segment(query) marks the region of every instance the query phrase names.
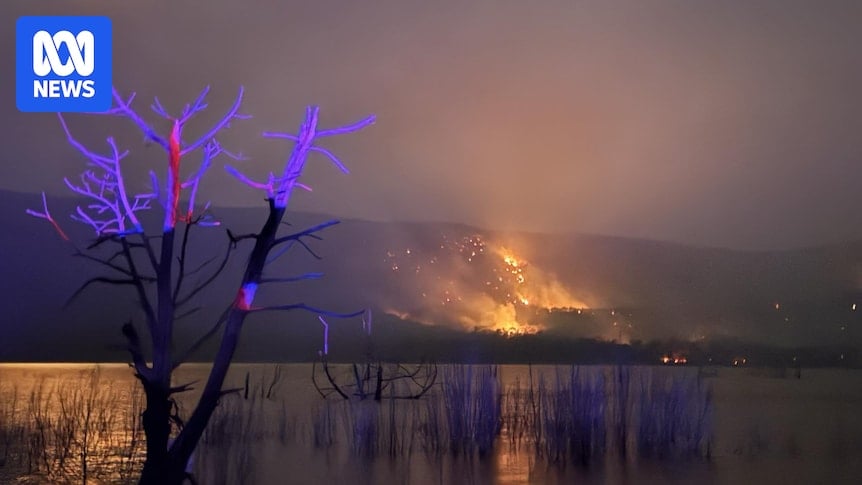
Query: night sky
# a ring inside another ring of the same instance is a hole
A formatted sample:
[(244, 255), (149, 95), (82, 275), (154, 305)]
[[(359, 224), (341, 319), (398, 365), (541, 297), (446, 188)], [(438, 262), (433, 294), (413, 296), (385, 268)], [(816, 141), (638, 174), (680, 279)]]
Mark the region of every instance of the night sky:
[[(244, 110), (256, 118), (234, 126), (222, 140), (227, 147), (251, 156), (247, 171), (257, 176), (276, 166), (289, 149), (281, 142), (254, 138), (261, 130), (294, 130), (306, 103), (322, 105), (322, 125), (336, 125), (376, 113), (378, 124), (360, 135), (344, 137), (329, 145), (354, 170), (351, 176), (340, 175), (321, 159), (307, 173), (315, 195), (297, 197), (295, 207), (375, 220), (454, 221), (501, 229), (611, 234), (734, 248), (784, 248), (862, 238), (859, 186), (862, 175), (862, 63), (860, 59), (862, 3), (854, 1), (541, 1), (453, 1), (303, 2), (257, 1), (39, 2), (15, 0), (0, 3), (2, 59), (11, 77), (14, 60), (14, 19), (23, 14), (106, 14), (114, 21), (114, 84), (123, 92), (137, 90), (142, 111), (155, 94), (172, 110), (193, 99), (203, 86), (212, 84), (211, 116), (227, 108), (241, 83), (248, 90)], [(81, 165), (52, 115), (17, 112), (12, 81), (0, 83), (4, 171), (0, 188), (63, 195), (62, 175), (75, 176)], [(69, 116), (72, 131), (93, 145), (114, 133), (141, 163), (129, 169), (133, 175), (162, 153), (157, 147), (145, 147), (128, 122)], [(202, 190), (219, 205), (259, 205), (261, 195), (235, 182), (218, 169)]]

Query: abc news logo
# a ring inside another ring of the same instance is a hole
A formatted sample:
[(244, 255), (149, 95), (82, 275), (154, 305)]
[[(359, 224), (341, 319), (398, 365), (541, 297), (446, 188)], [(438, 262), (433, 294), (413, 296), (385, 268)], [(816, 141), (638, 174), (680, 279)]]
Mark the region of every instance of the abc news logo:
[[(46, 31), (42, 30), (33, 35), (33, 71), (38, 76), (45, 77), (52, 73), (58, 76), (68, 76), (74, 73), (82, 77), (91, 76), (94, 71), (94, 34), (89, 31), (81, 31), (76, 36), (68, 31), (60, 31), (52, 35)], [(92, 98), (95, 94), (95, 82), (91, 79), (38, 79), (34, 81), (33, 96), (37, 98), (81, 97)], [(59, 49), (63, 45), (68, 49), (68, 60), (64, 62), (60, 59)]]
[(112, 59), (110, 18), (105, 17), (21, 17), (17, 22), (16, 68), (17, 94), (16, 99), (19, 110), (44, 112), (105, 111), (111, 108), (111, 73)]

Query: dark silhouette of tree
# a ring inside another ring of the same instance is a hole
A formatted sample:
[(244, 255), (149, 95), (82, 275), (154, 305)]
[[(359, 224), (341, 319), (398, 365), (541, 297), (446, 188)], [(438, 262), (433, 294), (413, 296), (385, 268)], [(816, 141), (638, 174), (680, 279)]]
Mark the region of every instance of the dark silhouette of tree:
[[(135, 373), (144, 388), (147, 403), (142, 418), (147, 440), (146, 458), (140, 480), (142, 484), (179, 484), (189, 478), (185, 468), (223, 394), (223, 384), (247, 316), (261, 312), (304, 310), (329, 317), (353, 317), (365, 313), (336, 314), (298, 302), (275, 306), (255, 306), (255, 296), (260, 286), (317, 278), (320, 274), (312, 273), (288, 277), (268, 275), (266, 267), (291, 248), (302, 248), (317, 258), (308, 241), (320, 239), (319, 232), (339, 222), (331, 221), (297, 232), (282, 234), (284, 216), (294, 188), (311, 190), (299, 181), (309, 155), (316, 153), (324, 156), (343, 172), (348, 170), (333, 153), (315, 143), (325, 138), (355, 132), (374, 122), (373, 116), (337, 129), (318, 128), (318, 106), (309, 106), (297, 134), (264, 132), (262, 137), (289, 140), (294, 146), (280, 171), (270, 172), (266, 181), (255, 181), (229, 165), (224, 168), (243, 184), (265, 192), (269, 210), (259, 232), (239, 235), (227, 230), (228, 240), (224, 255), (195, 268), (189, 268), (189, 235), (193, 229), (220, 225), (208, 210), (209, 204), (197, 205), (198, 185), (218, 155), (240, 160), (242, 156), (226, 151), (216, 137), (233, 122), (248, 117), (239, 113), (243, 95), (242, 87), (226, 115), (194, 142), (184, 142), (182, 134), (187, 123), (206, 107), (207, 87), (192, 104), (186, 105), (179, 116), (171, 116), (156, 98), (151, 110), (172, 124), (168, 136), (159, 135), (132, 107), (134, 93), (125, 100), (114, 90), (114, 107), (104, 114), (130, 119), (148, 140), (164, 149), (168, 162), (163, 174), (151, 171), (152, 192), (132, 194), (123, 175), (123, 164), (128, 152), (120, 150), (113, 138), (107, 138), (108, 151), (105, 155), (88, 149), (73, 136), (62, 114), (58, 116), (69, 143), (85, 156), (87, 167), (77, 180), (64, 179), (70, 190), (87, 199), (70, 217), (91, 227), (96, 239), (82, 249), (76, 246), (75, 254), (105, 268), (110, 273), (86, 281), (73, 296), (96, 284), (128, 286), (136, 293), (150, 341), (146, 344), (131, 321), (122, 327)], [(210, 329), (184, 351), (174, 353), (174, 324), (177, 319), (193, 311), (187, 305), (222, 273), (235, 250), (246, 242), (252, 246), (234, 299)], [(172, 386), (172, 372), (221, 330), (221, 340), (202, 394), (186, 423), (176, 417), (174, 395), (191, 389), (191, 384)], [(47, 220), (64, 240), (74, 244), (49, 211), (44, 191), (41, 211), (28, 210), (28, 214)], [(138, 213), (159, 208), (163, 209), (162, 228), (147, 228)], [(198, 284), (189, 284), (190, 274), (208, 272)], [(188, 168), (189, 156), (200, 153), (200, 164)]]

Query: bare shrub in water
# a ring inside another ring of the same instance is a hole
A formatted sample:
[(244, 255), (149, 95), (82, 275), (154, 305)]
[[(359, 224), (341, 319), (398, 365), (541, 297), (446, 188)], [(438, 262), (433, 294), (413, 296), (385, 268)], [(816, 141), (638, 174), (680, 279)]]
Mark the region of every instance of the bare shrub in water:
[(18, 421), (19, 395), (17, 386), (4, 387), (0, 381), (0, 468), (5, 467), (21, 455), (16, 452), (15, 445), (24, 442), (24, 433), (23, 428)]
[(16, 457), (15, 464), (23, 474), (40, 477), (54, 483), (77, 483), (98, 482), (127, 483), (140, 473), (144, 457), (144, 446), (140, 421), (142, 394), (134, 387), (127, 390), (119, 389), (103, 379), (98, 368), (81, 374), (77, 379), (64, 380), (51, 384), (42, 379), (30, 392), (25, 402), (18, 404), (16, 391), (10, 408), (5, 394), (0, 435), (6, 440), (11, 436), (15, 441), (5, 441), (5, 457)]

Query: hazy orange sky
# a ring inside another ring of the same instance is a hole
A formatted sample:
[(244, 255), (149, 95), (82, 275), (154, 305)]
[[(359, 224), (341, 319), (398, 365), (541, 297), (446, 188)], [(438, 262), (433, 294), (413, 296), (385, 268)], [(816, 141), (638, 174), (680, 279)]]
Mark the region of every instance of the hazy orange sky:
[[(211, 115), (226, 108), (241, 83), (248, 90), (244, 110), (256, 118), (235, 126), (221, 140), (229, 148), (250, 155), (247, 172), (257, 176), (274, 168), (290, 148), (280, 141), (256, 139), (258, 131), (296, 129), (306, 103), (321, 104), (323, 125), (339, 124), (376, 112), (378, 124), (360, 135), (335, 140), (329, 145), (354, 172), (344, 177), (321, 159), (314, 162), (307, 179), (316, 192), (296, 197), (294, 207), (378, 220), (439, 220), (465, 222), (496, 228), (611, 234), (742, 248), (775, 248), (862, 238), (862, 59), (862, 3), (853, 1), (516, 1), (269, 1), (149, 2), (8, 0), (0, 3), (2, 59), (10, 76), (14, 66), (14, 19), (25, 14), (106, 14), (114, 20), (114, 82), (121, 91), (137, 90), (142, 113), (156, 94), (174, 111), (212, 84)], [(61, 176), (74, 176), (83, 167), (51, 114), (17, 113), (12, 82), (0, 83), (4, 173), (0, 188), (66, 195)], [(97, 148), (112, 133), (137, 157), (130, 174), (143, 174), (153, 160), (161, 168), (160, 150), (143, 144), (128, 122), (70, 115), (71, 130)], [(260, 194), (228, 178), (218, 165), (202, 189), (217, 205), (259, 204)], [(140, 189), (145, 190), (149, 179), (140, 176)]]

